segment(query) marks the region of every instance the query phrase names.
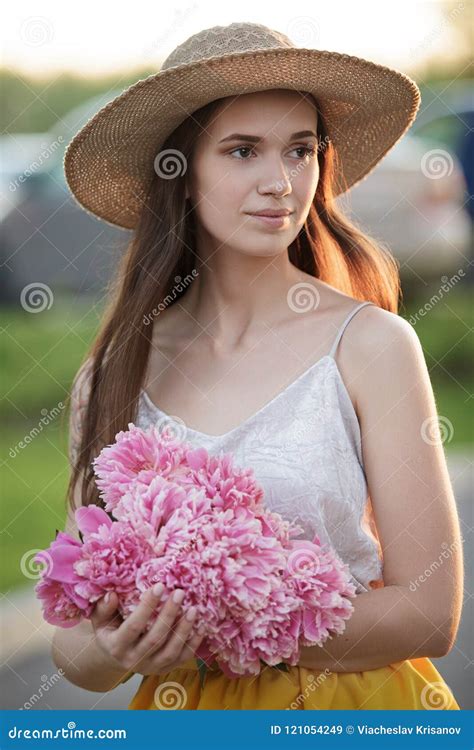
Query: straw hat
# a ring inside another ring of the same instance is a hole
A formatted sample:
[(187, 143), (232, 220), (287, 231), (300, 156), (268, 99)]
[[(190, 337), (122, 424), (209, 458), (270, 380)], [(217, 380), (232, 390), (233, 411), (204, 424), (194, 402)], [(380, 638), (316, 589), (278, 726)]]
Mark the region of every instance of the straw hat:
[(150, 183), (155, 173), (154, 162), (162, 144), (175, 128), (194, 111), (215, 99), (269, 89), (289, 89), (308, 92), (317, 99), (326, 122), (329, 137), (339, 155), (342, 170), (336, 174), (335, 195), (341, 194), (367, 176), (414, 122), (421, 101), (420, 92), (415, 82), (399, 71), (356, 57), (335, 52), (298, 48), (282, 33), (254, 23), (233, 23), (200, 31), (175, 48), (162, 65), (161, 71), (135, 83), (97, 112), (73, 138), (65, 153), (64, 166), (67, 183), (81, 206), (111, 224), (130, 229), (135, 227)]

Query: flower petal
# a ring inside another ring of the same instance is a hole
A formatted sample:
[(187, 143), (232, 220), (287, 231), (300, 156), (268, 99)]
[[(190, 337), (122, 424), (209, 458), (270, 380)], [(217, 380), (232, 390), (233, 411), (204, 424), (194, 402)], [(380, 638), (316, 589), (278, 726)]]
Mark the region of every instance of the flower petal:
[(109, 528), (113, 523), (108, 514), (101, 508), (95, 505), (89, 505), (87, 506), (82, 506), (75, 511), (75, 517), (79, 530), (86, 536), (97, 532), (100, 526), (105, 524)]

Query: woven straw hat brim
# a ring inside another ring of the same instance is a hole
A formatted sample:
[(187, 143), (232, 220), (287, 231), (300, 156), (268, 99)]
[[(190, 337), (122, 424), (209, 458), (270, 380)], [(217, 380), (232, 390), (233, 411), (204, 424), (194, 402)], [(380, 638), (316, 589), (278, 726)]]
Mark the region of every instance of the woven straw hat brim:
[(167, 137), (192, 112), (214, 99), (269, 89), (283, 88), (310, 92), (318, 100), (327, 126), (328, 135), (338, 153), (343, 172), (336, 175), (336, 196), (344, 192), (367, 176), (410, 127), (416, 116), (421, 99), (417, 84), (403, 73), (361, 58), (334, 52), (300, 48), (287, 48), (239, 52), (170, 68), (138, 81), (96, 113), (70, 142), (64, 157), (64, 168), (67, 182), (74, 196), (85, 210), (113, 225), (128, 229), (135, 227), (154, 173), (154, 160)]

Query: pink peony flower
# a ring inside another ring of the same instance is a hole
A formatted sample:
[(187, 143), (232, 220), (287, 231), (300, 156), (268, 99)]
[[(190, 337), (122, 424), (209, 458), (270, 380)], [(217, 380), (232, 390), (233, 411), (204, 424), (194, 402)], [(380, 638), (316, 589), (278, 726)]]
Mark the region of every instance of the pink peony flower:
[(54, 625), (61, 625), (65, 627), (71, 627), (79, 622), (82, 618), (90, 615), (92, 607), (88, 600), (77, 593), (74, 586), (80, 579), (74, 570), (74, 563), (81, 558), (82, 544), (71, 536), (63, 532), (58, 532), (57, 536), (48, 549), (37, 553), (34, 559), (36, 563), (44, 565), (42, 577), (35, 587), (35, 592), (42, 603), (44, 619)]
[(95, 602), (103, 596), (108, 591), (115, 591), (119, 600), (118, 607), (121, 611), (121, 600), (136, 591), (136, 576), (142, 564), (154, 555), (154, 550), (148, 539), (140, 534), (128, 524), (119, 521), (108, 524), (101, 524), (97, 530), (85, 535), (81, 558), (74, 563), (74, 569), (81, 581), (75, 583), (75, 590), (82, 596), (91, 602)]
[(57, 536), (48, 549), (37, 553), (34, 559), (35, 563), (41, 563), (45, 565), (44, 575), (46, 575), (53, 580), (68, 583), (73, 583), (76, 579), (73, 569), (73, 563), (80, 558), (82, 546), (80, 542), (68, 534), (63, 532), (58, 532)]
[(319, 538), (315, 536), (312, 542), (305, 540), (294, 540), (291, 545), (284, 577), (287, 583), (295, 592), (303, 603), (301, 646), (321, 645), (333, 633), (341, 634), (345, 627), (345, 621), (354, 610), (349, 597), (355, 597), (356, 589), (349, 579), (347, 567), (331, 549), (321, 547)]
[(53, 625), (67, 628), (75, 626), (85, 617), (89, 617), (94, 606), (78, 595), (71, 584), (63, 583), (53, 579), (45, 578), (38, 582), (35, 589), (38, 598), (42, 601), (43, 609), (43, 615), (46, 621)]
[(167, 431), (161, 432), (153, 426), (145, 432), (129, 422), (129, 430), (118, 432), (114, 445), (106, 446), (92, 462), (97, 479), (96, 483), (107, 510), (111, 511), (136, 480), (148, 485), (157, 474), (165, 478), (178, 477), (187, 470), (186, 454), (191, 448), (175, 438)]
[(342, 632), (353, 608), (349, 598), (355, 595), (348, 568), (331, 548), (322, 548), (318, 536), (312, 541), (292, 539), (303, 530), (265, 507), (264, 494), (251, 469), (235, 468), (231, 454), (209, 455), (205, 449), (193, 447), (154, 427), (144, 431), (129, 423), (129, 431), (117, 433), (115, 444), (105, 447), (93, 463), (105, 510), (91, 505), (75, 511), (82, 542), (60, 533), (47, 551), (40, 553), (47, 565), (42, 582), (37, 587), (38, 596), (43, 599), (45, 619), (67, 627), (89, 616), (96, 601), (111, 589), (118, 594), (120, 615), (127, 618), (137, 605), (143, 592), (160, 581), (166, 591), (146, 627), (150, 627), (172, 591), (179, 587), (186, 591), (182, 609), (197, 606), (196, 630), (205, 637), (196, 655), (205, 662), (214, 659), (229, 677), (258, 674), (262, 664), (298, 663), (300, 646), (320, 645), (333, 634)]

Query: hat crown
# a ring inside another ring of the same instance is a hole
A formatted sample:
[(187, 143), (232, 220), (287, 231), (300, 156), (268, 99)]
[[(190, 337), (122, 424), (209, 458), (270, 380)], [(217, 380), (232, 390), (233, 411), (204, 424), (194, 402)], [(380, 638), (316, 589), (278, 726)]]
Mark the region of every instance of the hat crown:
[(246, 22), (236, 22), (226, 26), (217, 26), (203, 30), (193, 35), (171, 52), (162, 65), (163, 70), (220, 56), (266, 49), (281, 49), (295, 46), (288, 37), (280, 32), (270, 29), (264, 25)]

